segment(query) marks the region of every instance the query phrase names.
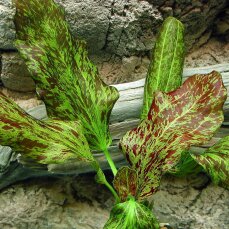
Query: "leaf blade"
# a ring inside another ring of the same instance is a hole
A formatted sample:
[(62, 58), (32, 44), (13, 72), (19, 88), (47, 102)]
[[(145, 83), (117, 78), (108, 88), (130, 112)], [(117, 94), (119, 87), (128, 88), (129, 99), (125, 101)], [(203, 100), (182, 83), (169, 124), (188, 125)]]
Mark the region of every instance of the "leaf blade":
[(121, 147), (128, 160), (131, 164), (132, 168), (138, 172), (139, 182), (138, 186), (139, 188), (137, 198), (144, 198), (157, 191), (162, 174), (167, 171), (177, 164), (183, 151), (188, 149), (192, 145), (202, 144), (208, 141), (219, 127), (223, 120), (223, 116), (222, 107), (227, 95), (226, 89), (223, 85), (222, 79), (219, 73), (213, 71), (212, 73), (201, 75), (195, 75), (186, 80), (182, 86), (176, 90), (168, 93), (158, 92), (153, 102), (147, 118), (140, 123), (138, 127), (128, 132), (121, 141)]
[(137, 202), (132, 198), (131, 198), (125, 202), (115, 205), (111, 211), (109, 220), (107, 222), (104, 227), (104, 229), (116, 229), (120, 228), (125, 229), (135, 228), (142, 229), (148, 228), (149, 229), (160, 229), (159, 224), (156, 218), (153, 214), (152, 211), (142, 204)]
[(80, 160), (86, 163), (90, 163), (94, 161), (94, 159), (91, 153), (86, 139), (82, 133), (82, 128), (80, 123), (76, 121), (66, 121), (55, 120), (44, 122), (35, 119), (27, 114), (12, 101), (1, 93), (0, 94), (0, 126), (1, 130), (0, 135), (0, 144), (12, 147), (16, 152), (21, 154), (23, 159), (30, 159), (38, 163), (45, 164), (53, 164), (64, 163), (73, 160)]
[(154, 93), (158, 90), (165, 92), (168, 92), (176, 89), (181, 86), (183, 69), (185, 48), (184, 45), (184, 27), (180, 21), (172, 17), (168, 17), (163, 23), (158, 35), (152, 55), (152, 60), (149, 67), (145, 85), (144, 94), (143, 111), (142, 109), (141, 119), (144, 119), (147, 115), (149, 111), (152, 101), (154, 97)]
[(126, 201), (128, 196), (135, 196), (137, 191), (137, 176), (136, 171), (126, 166), (125, 167), (121, 167), (118, 171), (113, 181), (114, 188), (115, 188), (122, 202)]
[(202, 172), (203, 172), (203, 168), (192, 158), (191, 153), (192, 152), (186, 151), (185, 151), (181, 153), (180, 159), (178, 163), (173, 167), (169, 170), (168, 169), (168, 173), (178, 177), (186, 177), (190, 175), (196, 175)]
[(202, 154), (191, 154), (191, 155), (196, 162), (203, 167), (203, 168), (210, 176), (215, 184), (217, 184), (221, 185), (226, 188), (229, 189), (229, 136), (222, 138), (218, 143), (208, 149)]
[(68, 26), (64, 18), (64, 11), (55, 4), (53, 0), (43, 1), (33, 0), (29, 1), (23, 0), (15, 0), (17, 11), (15, 19), (15, 23), (17, 34), (16, 46), (24, 58), (29, 69), (33, 74), (33, 78), (42, 98), (46, 105), (49, 116), (65, 120), (81, 120), (86, 137), (92, 149), (103, 150), (111, 143), (111, 139), (108, 127), (109, 117), (114, 104), (119, 97), (118, 92), (114, 87), (107, 86), (99, 77), (97, 69), (88, 58), (84, 42), (74, 40), (70, 33)]

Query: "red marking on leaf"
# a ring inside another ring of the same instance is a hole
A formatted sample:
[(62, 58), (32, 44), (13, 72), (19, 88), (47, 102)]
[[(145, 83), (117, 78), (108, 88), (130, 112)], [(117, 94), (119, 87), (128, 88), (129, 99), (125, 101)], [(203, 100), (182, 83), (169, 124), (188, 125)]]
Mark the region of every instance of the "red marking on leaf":
[(77, 138), (79, 137), (79, 135), (76, 131), (72, 130), (71, 129), (72, 134)]
[(140, 138), (143, 138), (144, 136), (144, 132), (142, 130), (140, 133)]
[(37, 162), (38, 161), (41, 161), (47, 159), (47, 156), (43, 155), (40, 155), (36, 157)]
[(145, 142), (146, 142), (153, 136), (150, 134), (145, 137)]
[(138, 146), (137, 145), (136, 143), (132, 148), (134, 154), (136, 155), (136, 151)]
[(59, 127), (61, 126), (54, 125), (50, 125), (50, 127), (56, 130), (61, 132), (62, 130), (63, 132), (63, 128)]
[(1, 121), (10, 125), (13, 127), (20, 129), (21, 127), (22, 126), (18, 123), (6, 118), (1, 118)]
[(45, 149), (45, 148), (49, 147), (47, 145), (40, 143), (37, 141), (32, 140), (27, 138), (24, 138), (20, 143), (21, 145), (27, 149), (32, 149), (36, 147)]
[(14, 128), (10, 126), (3, 126), (2, 129), (7, 130), (12, 130)]

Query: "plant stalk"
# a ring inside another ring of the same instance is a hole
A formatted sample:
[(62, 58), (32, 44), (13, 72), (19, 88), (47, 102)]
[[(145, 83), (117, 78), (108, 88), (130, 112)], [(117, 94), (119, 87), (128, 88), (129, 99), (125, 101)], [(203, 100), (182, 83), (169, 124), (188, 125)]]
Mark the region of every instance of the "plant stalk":
[(115, 204), (116, 204), (120, 203), (120, 199), (117, 193), (111, 185), (106, 181), (104, 184), (111, 192), (113, 195), (115, 199)]
[(105, 149), (104, 152), (105, 156), (112, 171), (114, 176), (117, 174), (117, 169), (112, 159), (108, 150), (109, 149)]

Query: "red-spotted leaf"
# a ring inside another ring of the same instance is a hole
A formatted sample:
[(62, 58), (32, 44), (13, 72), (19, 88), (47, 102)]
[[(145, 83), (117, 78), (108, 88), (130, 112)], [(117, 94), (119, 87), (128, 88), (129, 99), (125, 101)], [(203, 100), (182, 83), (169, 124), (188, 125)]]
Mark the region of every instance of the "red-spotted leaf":
[(223, 117), (222, 107), (227, 95), (227, 93), (222, 81), (221, 75), (214, 71), (205, 75), (195, 75), (186, 80), (182, 86), (176, 90), (168, 93), (158, 92), (156, 94), (149, 112), (147, 118), (140, 123), (138, 127), (128, 132), (121, 141), (121, 148), (129, 161), (133, 169), (137, 171), (138, 175), (138, 192), (136, 197), (141, 199), (149, 196), (156, 191), (159, 185), (162, 174), (175, 165), (179, 161), (181, 153), (192, 145), (198, 145), (207, 142), (222, 123)]
[(64, 11), (52, 0), (14, 0), (16, 7), (15, 25), (17, 34), (17, 40), (15, 44), (22, 56), (25, 60), (28, 67), (36, 84), (37, 90), (46, 106), (49, 117), (53, 117), (65, 120), (80, 120), (84, 129), (84, 133), (89, 143), (91, 149), (102, 150), (106, 149), (111, 142), (108, 125), (110, 113), (115, 103), (119, 96), (118, 91), (113, 87), (107, 85), (100, 79), (98, 71), (96, 67), (89, 59), (84, 42), (76, 41), (71, 34), (67, 23), (65, 20)]
[(209, 174), (215, 184), (217, 184), (221, 185), (226, 188), (229, 189), (229, 136), (227, 136), (218, 142), (218, 143), (211, 147), (206, 151), (202, 154), (192, 154), (192, 156), (196, 161), (196, 162), (202, 166), (205, 171)]
[(71, 160), (80, 160), (89, 163), (95, 162), (90, 150), (87, 141), (82, 132), (82, 128), (80, 123), (76, 121), (60, 121), (56, 120), (45, 122), (37, 120), (27, 114), (12, 101), (1, 93), (0, 94), (0, 144), (3, 145), (12, 147), (16, 152), (21, 154), (22, 159), (27, 160), (31, 160), (37, 163), (46, 164), (53, 164), (64, 163)]
[(29, 162), (29, 166), (33, 166), (39, 164), (55, 164), (79, 161), (82, 163), (90, 164), (94, 168), (97, 173), (97, 180), (101, 183), (106, 185), (107, 183), (106, 179), (98, 163), (94, 158), (89, 148), (88, 142), (83, 134), (83, 129), (80, 122), (76, 121), (71, 121), (51, 120), (44, 122), (35, 119), (26, 113), (11, 100), (1, 93), (0, 94), (0, 145), (11, 146), (17, 153), (21, 154), (20, 159), (21, 163), (26, 164)]
[(137, 175), (136, 171), (128, 167), (123, 167), (118, 170), (118, 171), (113, 182), (113, 184), (122, 202), (126, 200), (128, 196), (134, 196), (136, 195), (137, 187)]

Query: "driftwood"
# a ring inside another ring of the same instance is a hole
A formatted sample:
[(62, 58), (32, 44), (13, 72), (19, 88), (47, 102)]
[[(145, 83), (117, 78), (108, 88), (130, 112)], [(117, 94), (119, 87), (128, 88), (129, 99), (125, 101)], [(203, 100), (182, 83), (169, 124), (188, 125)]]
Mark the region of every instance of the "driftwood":
[[(118, 167), (126, 163), (124, 158), (117, 146), (120, 138), (129, 130), (137, 125), (139, 121), (139, 118), (142, 106), (144, 86), (145, 79), (124, 84), (114, 85), (120, 92), (120, 98), (115, 105), (111, 115), (110, 123), (110, 129), (113, 140), (113, 144), (109, 149)], [(93, 171), (89, 166), (78, 162), (69, 164), (44, 166), (30, 165), (23, 166), (18, 159), (18, 155), (12, 151), (9, 147), (0, 147), (0, 189), (18, 181), (33, 177), (42, 176), (48, 176), (67, 175), (84, 173)], [(213, 70), (219, 71), (222, 75), (224, 83), (229, 92), (229, 64), (220, 64), (217, 65), (199, 68), (189, 68), (185, 69), (183, 74), (184, 80), (188, 77), (194, 74), (202, 74), (211, 72)], [(197, 147), (191, 147), (190, 151), (201, 152), (218, 141), (223, 137), (229, 135), (229, 128), (226, 127), (229, 125), (229, 97), (224, 106), (225, 121), (219, 131), (208, 144)], [(28, 113), (38, 119), (46, 119), (47, 117), (46, 110), (44, 104), (29, 110)], [(103, 169), (108, 169), (108, 166), (102, 153), (99, 152), (95, 152), (95, 156), (100, 163)]]

